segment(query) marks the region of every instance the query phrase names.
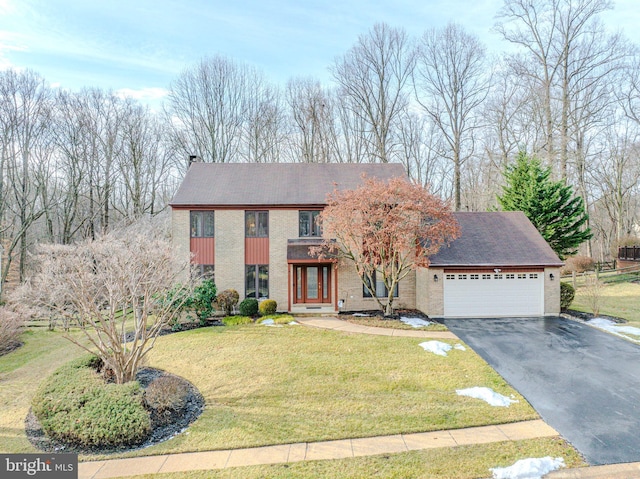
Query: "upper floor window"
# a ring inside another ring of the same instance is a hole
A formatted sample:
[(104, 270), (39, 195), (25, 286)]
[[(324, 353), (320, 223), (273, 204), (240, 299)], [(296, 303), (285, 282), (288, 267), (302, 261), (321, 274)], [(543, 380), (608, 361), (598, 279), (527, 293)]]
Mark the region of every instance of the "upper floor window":
[(318, 223), (318, 215), (322, 212), (318, 210), (312, 211), (299, 211), (299, 237), (318, 237), (322, 235), (322, 231), (321, 227)]
[(199, 237), (214, 237), (214, 211), (190, 211), (190, 236), (194, 238)]
[(268, 211), (245, 211), (245, 235), (247, 238), (256, 237), (269, 237), (268, 224)]

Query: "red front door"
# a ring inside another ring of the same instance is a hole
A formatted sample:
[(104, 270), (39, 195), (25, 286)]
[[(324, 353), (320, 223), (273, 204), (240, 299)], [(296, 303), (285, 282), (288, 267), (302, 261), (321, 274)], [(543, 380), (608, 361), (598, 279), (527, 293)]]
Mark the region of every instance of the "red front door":
[(304, 265), (294, 266), (294, 303), (331, 303), (331, 264), (319, 264), (314, 266)]

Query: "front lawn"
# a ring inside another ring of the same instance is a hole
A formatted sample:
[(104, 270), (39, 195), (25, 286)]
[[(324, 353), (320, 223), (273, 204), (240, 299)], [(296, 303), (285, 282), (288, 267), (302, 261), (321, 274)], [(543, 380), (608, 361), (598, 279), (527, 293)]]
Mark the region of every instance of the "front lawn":
[[(629, 282), (606, 282), (601, 298), (601, 305), (600, 312), (603, 314), (623, 318), (629, 321), (630, 325), (640, 327), (640, 284)], [(592, 312), (585, 298), (585, 288), (578, 283), (575, 299), (569, 308), (590, 313)]]
[[(452, 350), (446, 358), (422, 350), (419, 338), (394, 338), (343, 333), (294, 325), (275, 327), (252, 324), (242, 326), (199, 329), (162, 337), (150, 355), (149, 365), (183, 376), (194, 384), (206, 399), (206, 410), (187, 432), (170, 441), (127, 455), (143, 455), (234, 448), (424, 431), (503, 423), (537, 418), (535, 411), (482, 360), (470, 350)], [(479, 400), (457, 396), (455, 389), (486, 385), (507, 396), (513, 395), (520, 401), (507, 408), (494, 408)]]
[(531, 440), (435, 449), (336, 460), (312, 461), (275, 465), (240, 467), (227, 469), (138, 476), (134, 479), (259, 479), (263, 478), (278, 479), (286, 479), (294, 477), (298, 479), (357, 479), (361, 478), (400, 479), (424, 478), (439, 479), (471, 479), (491, 476), (490, 468), (510, 466), (518, 460), (528, 457), (564, 457), (566, 467), (580, 467), (586, 465), (577, 452), (563, 440), (558, 438), (544, 438)]

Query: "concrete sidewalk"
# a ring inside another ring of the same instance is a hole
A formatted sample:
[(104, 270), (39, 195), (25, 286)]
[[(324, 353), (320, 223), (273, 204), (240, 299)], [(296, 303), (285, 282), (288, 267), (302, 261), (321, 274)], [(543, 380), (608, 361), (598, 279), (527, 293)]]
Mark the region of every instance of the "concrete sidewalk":
[(296, 317), (296, 322), (308, 326), (345, 332), (386, 336), (403, 337), (410, 337), (434, 339), (459, 339), (456, 335), (448, 331), (438, 331), (410, 330), (387, 328), (374, 327), (356, 324), (348, 321), (330, 317)]
[(243, 466), (289, 463), (311, 460), (321, 460), (340, 459), (383, 454), (406, 452), (416, 450), (538, 438), (559, 436), (557, 432), (541, 420), (535, 420), (501, 425), (441, 431), (327, 441), (310, 443), (300, 443), (241, 449), (173, 454), (156, 456), (86, 462), (79, 464), (79, 479), (102, 479), (161, 473), (219, 469)]

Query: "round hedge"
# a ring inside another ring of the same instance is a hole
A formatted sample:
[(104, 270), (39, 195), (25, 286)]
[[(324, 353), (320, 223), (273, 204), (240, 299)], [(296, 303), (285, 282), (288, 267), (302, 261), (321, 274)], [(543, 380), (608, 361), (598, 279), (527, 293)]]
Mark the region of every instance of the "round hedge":
[(50, 438), (83, 447), (114, 447), (135, 445), (141, 443), (148, 435), (151, 429), (150, 415), (144, 406), (142, 389), (137, 381), (121, 384), (106, 383), (97, 370), (101, 362), (95, 356), (88, 356), (72, 362), (60, 368), (40, 385), (32, 402), (33, 412), (41, 424), (44, 431)]
[(560, 301), (561, 309), (564, 310), (568, 309), (574, 299), (575, 295), (575, 290), (571, 284), (563, 282), (561, 282), (560, 287)]
[(239, 305), (239, 311), (242, 316), (246, 316), (253, 317), (257, 316), (259, 306), (258, 301), (254, 298), (245, 298)]

